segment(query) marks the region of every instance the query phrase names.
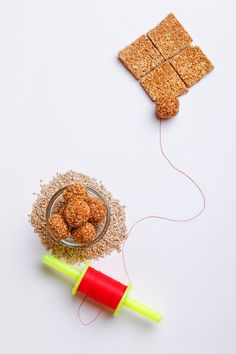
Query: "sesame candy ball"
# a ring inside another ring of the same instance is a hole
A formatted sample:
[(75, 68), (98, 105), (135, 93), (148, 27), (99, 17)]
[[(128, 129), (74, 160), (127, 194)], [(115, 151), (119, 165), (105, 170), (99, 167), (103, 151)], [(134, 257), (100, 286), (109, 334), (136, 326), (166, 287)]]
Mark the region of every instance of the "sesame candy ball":
[(77, 183), (76, 184), (72, 184), (68, 186), (67, 187), (64, 192), (63, 195), (65, 200), (68, 201), (74, 197), (75, 196), (77, 196), (81, 198), (82, 199), (86, 199), (88, 195), (86, 187), (84, 185)]
[(69, 235), (69, 229), (66, 223), (63, 218), (60, 214), (56, 213), (57, 214), (53, 214), (48, 220), (48, 227), (51, 232), (56, 239), (61, 240), (66, 239)]
[(104, 203), (101, 199), (95, 198), (88, 198), (87, 201), (88, 205), (90, 209), (90, 216), (89, 220), (90, 222), (95, 224), (99, 223), (105, 218), (106, 214), (106, 207)]
[(75, 242), (80, 243), (87, 243), (92, 241), (93, 240), (96, 233), (96, 231), (95, 227), (91, 223), (87, 222), (85, 224), (71, 231), (72, 236)]
[(64, 220), (65, 218), (65, 205), (61, 207), (60, 208), (57, 213), (61, 215)]
[(90, 211), (89, 207), (87, 203), (81, 199), (71, 199), (66, 205), (64, 213), (65, 219), (67, 223), (70, 227), (76, 227), (80, 226), (86, 222), (88, 221), (90, 215)]
[(177, 97), (171, 96), (167, 95), (162, 95), (157, 99), (156, 104), (156, 114), (158, 118), (165, 119), (171, 118), (175, 116), (179, 111), (179, 101)]

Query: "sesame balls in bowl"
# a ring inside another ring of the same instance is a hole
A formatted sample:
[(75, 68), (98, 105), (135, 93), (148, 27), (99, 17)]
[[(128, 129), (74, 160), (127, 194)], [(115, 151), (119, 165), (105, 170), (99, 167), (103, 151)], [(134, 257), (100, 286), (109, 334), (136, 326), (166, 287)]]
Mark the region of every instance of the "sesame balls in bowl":
[(69, 248), (85, 248), (90, 246), (102, 238), (105, 234), (109, 226), (110, 220), (110, 212), (108, 204), (103, 196), (99, 192), (92, 188), (81, 184), (71, 184), (58, 190), (51, 198), (47, 206), (46, 215), (47, 226), (53, 239), (58, 243)]

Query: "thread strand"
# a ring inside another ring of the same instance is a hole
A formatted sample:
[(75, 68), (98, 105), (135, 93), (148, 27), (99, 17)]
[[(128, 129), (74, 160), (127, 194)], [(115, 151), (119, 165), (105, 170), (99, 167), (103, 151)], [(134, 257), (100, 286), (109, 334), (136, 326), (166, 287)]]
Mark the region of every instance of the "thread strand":
[(78, 308), (78, 317), (82, 325), (86, 326), (90, 325), (96, 321), (99, 317), (101, 314), (103, 310), (103, 306), (100, 307), (97, 313), (93, 319), (87, 322), (84, 321), (81, 315), (81, 310), (86, 301), (86, 300), (88, 296), (86, 294), (81, 301)]
[[(160, 119), (159, 128), (159, 144), (161, 153), (164, 159), (168, 162), (172, 169), (181, 174), (193, 184), (200, 194), (202, 201), (202, 205), (199, 211), (189, 217), (185, 218), (172, 218), (164, 216), (158, 215), (149, 215), (142, 218), (136, 221), (131, 227), (128, 232), (127, 237), (123, 244), (122, 249), (122, 256), (123, 266), (129, 282), (131, 282), (131, 279), (126, 262), (124, 249), (126, 244), (126, 242), (133, 230), (137, 225), (144, 221), (154, 219), (162, 220), (172, 222), (188, 222), (193, 220), (197, 218), (202, 214), (205, 209), (206, 205), (206, 199), (204, 194), (201, 188), (195, 180), (188, 174), (184, 171), (175, 166), (175, 165), (169, 158), (166, 154), (163, 147), (162, 130), (162, 126), (163, 122)], [(101, 307), (94, 318), (90, 322), (85, 322), (82, 318), (80, 312), (83, 305), (86, 301), (87, 295), (85, 295), (80, 304), (78, 310), (78, 316), (80, 321), (83, 325), (87, 326), (95, 322), (103, 311), (103, 307)]]
[(160, 118), (159, 129), (159, 144), (161, 153), (164, 158), (175, 171), (181, 174), (187, 178), (196, 188), (199, 192), (202, 199), (202, 205), (199, 211), (187, 218), (180, 219), (167, 217), (159, 215), (150, 215), (142, 218), (136, 221), (131, 227), (128, 232), (127, 237), (123, 244), (122, 249), (122, 256), (123, 266), (129, 282), (131, 282), (131, 278), (129, 273), (128, 271), (127, 262), (126, 262), (124, 250), (126, 243), (127, 240), (135, 227), (142, 222), (147, 220), (156, 219), (163, 220), (171, 222), (188, 222), (193, 220), (197, 218), (202, 214), (205, 209), (206, 205), (206, 199), (204, 194), (201, 188), (195, 180), (188, 174), (184, 171), (175, 166), (173, 162), (167, 156), (165, 152), (163, 147), (162, 134), (162, 128), (163, 122)]

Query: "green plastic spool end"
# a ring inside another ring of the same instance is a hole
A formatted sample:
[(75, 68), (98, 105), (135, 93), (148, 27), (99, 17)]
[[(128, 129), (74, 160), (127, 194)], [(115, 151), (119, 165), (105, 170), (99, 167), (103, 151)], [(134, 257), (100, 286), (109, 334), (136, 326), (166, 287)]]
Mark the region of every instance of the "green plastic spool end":
[[(70, 277), (71, 278), (76, 280), (75, 284), (72, 290), (72, 293), (75, 294), (80, 283), (89, 266), (89, 263), (86, 264), (83, 270), (79, 270), (72, 266), (71, 266), (64, 262), (49, 254), (45, 254), (42, 260), (43, 264), (45, 264), (54, 269)], [(121, 300), (114, 313), (115, 317), (118, 314), (122, 306), (125, 306), (138, 313), (141, 315), (146, 317), (156, 322), (160, 322), (164, 317), (158, 312), (154, 310), (131, 298), (128, 294), (130, 289), (132, 285), (129, 284)]]

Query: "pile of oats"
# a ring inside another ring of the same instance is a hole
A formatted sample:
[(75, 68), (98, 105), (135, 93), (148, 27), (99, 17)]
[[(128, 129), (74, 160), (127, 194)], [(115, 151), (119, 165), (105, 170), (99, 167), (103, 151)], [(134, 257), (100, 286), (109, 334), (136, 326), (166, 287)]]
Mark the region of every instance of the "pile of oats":
[[(73, 171), (69, 171), (61, 174), (59, 172), (49, 183), (41, 184), (41, 189), (33, 206), (30, 216), (30, 220), (35, 232), (40, 238), (42, 244), (47, 251), (51, 251), (53, 255), (69, 263), (73, 264), (87, 260), (97, 259), (111, 253), (113, 250), (120, 251), (123, 243), (127, 236), (127, 232), (125, 222), (125, 207), (120, 204), (119, 200), (115, 199), (102, 183), (93, 178), (87, 176)], [(72, 183), (80, 183), (95, 189), (102, 195), (109, 205), (111, 217), (108, 229), (104, 236), (95, 243), (88, 247), (83, 249), (74, 249), (58, 244), (52, 237), (47, 227), (46, 218), (46, 211), (48, 203), (52, 196), (60, 189)]]

